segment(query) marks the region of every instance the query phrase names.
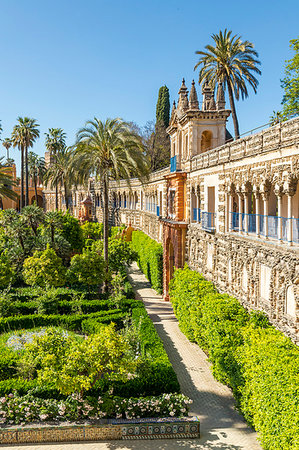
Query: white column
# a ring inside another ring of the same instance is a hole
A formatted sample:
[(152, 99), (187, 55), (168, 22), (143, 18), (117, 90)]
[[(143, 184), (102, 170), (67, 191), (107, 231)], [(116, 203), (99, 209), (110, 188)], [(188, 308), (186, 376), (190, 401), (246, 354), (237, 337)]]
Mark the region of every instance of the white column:
[(255, 195), (256, 213), (256, 236), (259, 237), (260, 233), (260, 204), (259, 200), (260, 200), (258, 191), (257, 193), (256, 191)]
[(278, 240), (281, 241), (282, 239), (282, 217), (281, 219), (282, 213), (282, 196), (280, 195), (277, 196), (278, 206)]
[(248, 218), (249, 220), (248, 213), (248, 193), (244, 193), (244, 201), (245, 223), (245, 233), (248, 234)]
[(196, 200), (197, 216), (197, 222), (199, 222), (199, 213), (200, 197), (198, 193), (196, 195)]
[(233, 219), (233, 195), (231, 194), (229, 194), (228, 205), (228, 231), (232, 231)]
[(289, 193), (288, 195), (288, 224), (287, 228), (288, 234), (287, 233), (288, 239), (288, 244), (292, 246), (293, 236), (292, 211), (292, 197)]
[(239, 207), (239, 233), (242, 233), (242, 217), (243, 209), (242, 194), (238, 193)]
[(264, 195), (264, 231), (265, 237), (267, 240), (268, 236), (268, 224), (269, 206), (269, 198), (267, 194), (265, 197)]

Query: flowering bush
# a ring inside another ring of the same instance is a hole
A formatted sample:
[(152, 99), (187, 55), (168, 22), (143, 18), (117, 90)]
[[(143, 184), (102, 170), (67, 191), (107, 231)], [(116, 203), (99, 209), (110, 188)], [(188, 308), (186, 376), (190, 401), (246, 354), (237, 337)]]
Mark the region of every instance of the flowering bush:
[(84, 399), (79, 396), (74, 394), (65, 400), (48, 399), (36, 398), (29, 392), (26, 396), (21, 396), (12, 393), (0, 398), (0, 419), (2, 423), (18, 424), (37, 421), (41, 422), (49, 421), (84, 420), (88, 419), (92, 420), (111, 417), (132, 419), (146, 417), (177, 417), (186, 416), (188, 412), (188, 404), (193, 402), (182, 394), (164, 394), (158, 397), (128, 398), (113, 397), (109, 396), (96, 398), (88, 397)]

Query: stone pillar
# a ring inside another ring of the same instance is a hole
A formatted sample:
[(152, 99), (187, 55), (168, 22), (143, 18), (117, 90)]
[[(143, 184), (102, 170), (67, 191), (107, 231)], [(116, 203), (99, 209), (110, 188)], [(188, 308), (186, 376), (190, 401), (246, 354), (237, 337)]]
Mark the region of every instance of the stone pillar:
[(233, 196), (232, 191), (229, 195), (229, 209), (228, 213), (229, 217), (229, 231), (232, 231), (233, 227)]
[(242, 193), (238, 193), (239, 207), (239, 233), (242, 233), (242, 218), (243, 210)]
[(282, 195), (280, 194), (281, 195), (277, 195), (278, 207), (278, 240), (281, 241), (282, 241)]
[(197, 190), (196, 195), (196, 200), (197, 216), (197, 222), (201, 221), (199, 219), (199, 213), (200, 199), (200, 195), (199, 190)]
[(245, 233), (248, 234), (248, 218), (249, 220), (248, 213), (248, 194), (246, 191), (244, 194), (244, 202), (245, 224)]
[(287, 230), (288, 244), (291, 245), (292, 245), (293, 241), (293, 235), (292, 210), (292, 196), (290, 192), (289, 192), (287, 197), (288, 199), (288, 223)]
[(268, 224), (269, 206), (269, 196), (266, 192), (263, 196), (264, 206), (264, 235), (267, 240), (268, 237)]
[(256, 236), (259, 237), (260, 235), (260, 195), (258, 191), (255, 191), (255, 198), (256, 222)]

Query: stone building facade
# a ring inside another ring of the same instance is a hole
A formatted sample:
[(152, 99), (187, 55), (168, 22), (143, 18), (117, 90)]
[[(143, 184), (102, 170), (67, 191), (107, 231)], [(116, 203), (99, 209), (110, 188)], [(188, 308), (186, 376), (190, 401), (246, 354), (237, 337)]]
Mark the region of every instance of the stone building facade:
[[(125, 223), (143, 231), (164, 246), (164, 297), (168, 300), (168, 284), (173, 272), (173, 267), (183, 267), (185, 262), (193, 269), (201, 272), (221, 290), (237, 297), (246, 308), (262, 310), (268, 315), (271, 322), (298, 343), (299, 304), (299, 117), (233, 142), (225, 127), (230, 111), (226, 109), (222, 85), (218, 89), (215, 100), (213, 91), (206, 85), (202, 88), (203, 99), (201, 109), (193, 81), (189, 94), (184, 81), (179, 92), (178, 105), (174, 104), (168, 130), (171, 141), (171, 156), (170, 167), (151, 174), (150, 181), (142, 186), (138, 180), (131, 180), (130, 190), (125, 182), (111, 184), (111, 221), (115, 223)], [(101, 221), (101, 188), (94, 180), (90, 180), (88, 191), (93, 201), (93, 218)], [(73, 192), (71, 201), (74, 215), (78, 216), (81, 202), (86, 196), (86, 187)], [(44, 194), (47, 208), (53, 209), (53, 193), (45, 190)]]

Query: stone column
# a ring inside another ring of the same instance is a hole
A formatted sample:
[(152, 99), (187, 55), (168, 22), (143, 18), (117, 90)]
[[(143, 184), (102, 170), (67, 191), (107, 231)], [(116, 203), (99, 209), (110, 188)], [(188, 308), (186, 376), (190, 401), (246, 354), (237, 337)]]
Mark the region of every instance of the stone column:
[(268, 193), (264, 193), (263, 195), (264, 209), (264, 235), (267, 240), (268, 238), (268, 224), (269, 206), (269, 197)]
[(277, 194), (278, 208), (278, 240), (281, 241), (282, 241), (282, 196), (280, 193), (278, 196)]
[(292, 196), (290, 192), (287, 194), (288, 202), (288, 223), (287, 230), (288, 244), (291, 245), (292, 245), (293, 241), (293, 235), (292, 210)]
[(229, 192), (228, 195), (228, 231), (231, 232), (233, 227), (233, 196), (232, 192)]
[(293, 244), (293, 203), (292, 199), (296, 191), (297, 185), (297, 181), (293, 176), (292, 174), (289, 174), (285, 189), (285, 192), (287, 196), (288, 217), (287, 230), (287, 236), (288, 244), (291, 245)]
[(197, 222), (201, 221), (199, 219), (199, 215), (200, 199), (200, 194), (198, 189), (197, 188), (196, 195), (196, 201), (197, 217)]
[(245, 233), (248, 234), (248, 218), (249, 220), (248, 213), (248, 194), (246, 191), (244, 194), (244, 205), (245, 221)]
[(243, 206), (243, 201), (242, 203), (243, 198), (242, 193), (238, 192), (239, 209), (239, 233), (242, 233), (242, 222)]

